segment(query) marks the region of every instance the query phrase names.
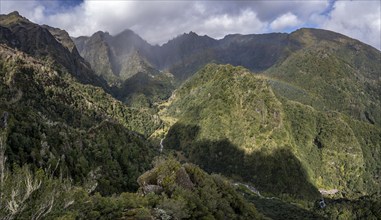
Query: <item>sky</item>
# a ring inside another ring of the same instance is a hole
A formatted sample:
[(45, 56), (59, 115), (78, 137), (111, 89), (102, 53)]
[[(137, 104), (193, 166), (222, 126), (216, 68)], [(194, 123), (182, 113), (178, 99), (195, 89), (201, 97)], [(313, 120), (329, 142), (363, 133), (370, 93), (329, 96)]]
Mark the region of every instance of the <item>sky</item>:
[(152, 44), (162, 44), (179, 35), (193, 31), (200, 35), (206, 35), (218, 39), (228, 34), (256, 34), (274, 32), (291, 32), (303, 27), (320, 28), (335, 31), (362, 41), (376, 48), (381, 49), (381, 1), (377, 0), (308, 0), (300, 1), (296, 0), (236, 1), (219, 1), (215, 0), (203, 1), (190, 1), (170, 0), (166, 1), (152, 0), (143, 1), (123, 0), (0, 0), (0, 14), (6, 14), (17, 10), (21, 15), (38, 24), (45, 24), (67, 30), (71, 36), (90, 36), (99, 30), (108, 32), (114, 35), (126, 29), (131, 29)]

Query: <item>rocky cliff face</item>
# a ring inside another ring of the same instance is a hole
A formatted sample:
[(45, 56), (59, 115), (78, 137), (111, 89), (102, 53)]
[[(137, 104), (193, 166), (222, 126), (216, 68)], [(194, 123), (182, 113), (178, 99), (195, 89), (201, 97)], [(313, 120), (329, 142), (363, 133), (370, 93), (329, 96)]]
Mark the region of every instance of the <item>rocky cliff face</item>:
[(161, 72), (150, 62), (155, 49), (145, 41), (133, 32), (129, 30), (126, 30), (116, 36), (112, 36), (107, 33), (102, 32), (98, 32), (89, 37), (85, 37), (73, 38), (79, 49), (80, 53), (91, 65), (97, 75), (105, 79), (112, 90), (112, 94), (120, 100), (132, 106), (139, 107), (148, 107), (152, 106), (154, 102), (161, 101), (169, 97), (174, 88), (174, 80), (170, 73)]
[(118, 86), (130, 77), (140, 72), (152, 74), (156, 74), (159, 72), (154, 69), (150, 65), (141, 54), (146, 54), (150, 49), (150, 45), (133, 32), (128, 30), (127, 30), (115, 36), (108, 35), (108, 33), (98, 32), (89, 37), (83, 37), (75, 38), (74, 41), (78, 46), (80, 54), (90, 63), (96, 74), (106, 79), (111, 86)]

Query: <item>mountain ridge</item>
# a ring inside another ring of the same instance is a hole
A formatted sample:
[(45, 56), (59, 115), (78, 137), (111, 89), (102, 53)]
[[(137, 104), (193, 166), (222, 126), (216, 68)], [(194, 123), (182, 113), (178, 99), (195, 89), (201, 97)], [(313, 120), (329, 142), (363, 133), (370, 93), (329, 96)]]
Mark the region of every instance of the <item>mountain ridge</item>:
[[(332, 41), (343, 39), (344, 41), (359, 42), (359, 41), (348, 37), (341, 34), (326, 30), (309, 28), (302, 28), (290, 33), (247, 34), (249, 35), (234, 34), (228, 35), (221, 39), (214, 39), (206, 35), (200, 36), (193, 32), (185, 33), (176, 37), (161, 45), (151, 45), (139, 37), (144, 43), (144, 45), (136, 45), (135, 49), (140, 52), (153, 67), (159, 70), (171, 72), (179, 81), (184, 81), (195, 72), (204, 65), (210, 62), (215, 62), (223, 64), (241, 65), (249, 69), (254, 72), (261, 72), (281, 61), (290, 54), (313, 42), (307, 42), (301, 38), (312, 39), (317, 39), (316, 43), (323, 40)], [(139, 36), (128, 28), (125, 32), (132, 33), (136, 36)], [(86, 55), (82, 53), (86, 60)], [(77, 42), (76, 37), (73, 41)], [(235, 56), (230, 55), (235, 53)], [(365, 47), (372, 47), (368, 45)]]

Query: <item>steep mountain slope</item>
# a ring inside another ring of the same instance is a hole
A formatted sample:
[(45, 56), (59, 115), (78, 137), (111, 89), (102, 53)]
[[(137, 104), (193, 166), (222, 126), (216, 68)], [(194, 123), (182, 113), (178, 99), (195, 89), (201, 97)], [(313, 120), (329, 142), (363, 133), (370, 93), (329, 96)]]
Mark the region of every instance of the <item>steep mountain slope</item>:
[(159, 69), (163, 69), (168, 71), (174, 74), (175, 78), (180, 81), (183, 81), (188, 78), (190, 74), (192, 74), (198, 70), (199, 68), (213, 60), (215, 56), (215, 51), (213, 51), (213, 48), (218, 46), (218, 41), (205, 35), (206, 36), (200, 36), (193, 32), (189, 32), (179, 36), (171, 40), (159, 47), (154, 48), (155, 64)]
[(319, 189), (339, 191), (335, 196), (353, 197), (377, 192), (380, 187), (379, 173), (381, 165), (376, 158), (380, 157), (381, 148), (380, 144), (381, 130), (378, 126), (356, 120), (338, 112), (317, 110), (301, 103), (276, 97), (271, 87), (272, 79), (255, 76), (242, 67), (220, 66), (212, 64), (201, 70), (176, 91), (167, 108), (162, 113), (163, 118), (173, 117), (176, 122), (170, 129), (164, 141), (164, 146), (182, 152), (186, 158), (209, 171), (221, 173), (253, 183), (261, 191), (274, 193), (278, 195), (288, 194), (294, 197), (312, 200), (320, 197)]
[[(117, 80), (113, 73), (113, 65), (112, 60), (114, 55), (111, 52), (108, 46), (104, 41), (104, 38), (108, 38), (107, 33), (98, 32), (93, 35), (91, 39), (87, 40), (88, 38), (84, 37), (73, 39), (77, 46), (78, 50), (82, 57), (83, 57), (88, 61), (92, 68), (98, 76), (102, 76), (107, 82), (115, 83)], [(86, 50), (84, 48), (86, 44)]]
[[(3, 118), (2, 134), (4, 143), (6, 147), (5, 152), (8, 164), (32, 164), (36, 167), (56, 167), (61, 174), (72, 178), (78, 182), (86, 180), (88, 175), (92, 174), (94, 178), (98, 178), (99, 190), (104, 193), (111, 193), (135, 188), (137, 184), (134, 180), (142, 171), (148, 167), (154, 153), (151, 146), (144, 140), (143, 135), (148, 136), (160, 125), (160, 121), (157, 117), (146, 111), (128, 108), (97, 87), (81, 84), (65, 70), (46, 61), (37, 60), (22, 52), (14, 50), (4, 45), (0, 45), (0, 73), (1, 78), (0, 91), (0, 113)], [(126, 182), (125, 178), (131, 179)]]
[(16, 48), (32, 56), (49, 60), (49, 61), (62, 66), (82, 83), (91, 84), (105, 88), (106, 88), (105, 82), (100, 78), (95, 76), (89, 65), (79, 54), (65, 31), (45, 26), (41, 26), (33, 23), (21, 16), (16, 11), (7, 15), (0, 15), (0, 20), (1, 32), (3, 32), (5, 36), (2, 40), (2, 42), (13, 48)]
[(158, 74), (158, 71), (151, 67), (151, 66), (145, 59), (146, 56), (140, 53), (147, 54), (150, 49), (152, 49), (150, 45), (133, 32), (129, 30), (126, 30), (115, 36), (112, 36), (107, 33), (101, 32), (102, 31), (97, 32), (90, 37), (81, 37), (73, 39), (77, 46), (80, 53), (91, 65), (97, 75), (102, 76), (112, 85), (117, 84), (140, 72), (154, 74)]
[[(131, 105), (138, 107), (142, 107), (150, 106), (155, 102), (169, 97), (173, 89), (173, 80), (171, 76), (166, 73), (161, 73), (152, 67), (140, 53), (148, 50), (149, 45), (138, 36), (131, 31), (125, 31), (114, 37), (102, 32), (97, 32), (90, 38), (81, 37), (77, 39), (78, 47), (83, 55), (88, 59), (89, 63), (82, 58), (77, 49), (75, 44), (69, 36), (66, 31), (44, 25), (42, 26), (33, 23), (21, 16), (16, 12), (9, 14), (0, 16), (0, 25), (1, 41), (11, 47), (27, 53), (32, 56), (48, 60), (56, 65), (61, 65), (81, 82), (86, 84), (90, 84), (102, 87), (106, 92)], [(136, 84), (134, 83), (140, 83), (140, 88), (134, 87), (126, 88), (126, 85)], [(95, 69), (95, 75), (89, 64)], [(144, 104), (142, 104), (140, 99), (144, 99)], [(130, 77), (139, 74), (139, 75), (133, 78)]]
[(151, 106), (155, 102), (160, 101), (169, 97), (173, 89), (173, 80), (171, 76), (165, 73), (162, 73), (153, 67), (147, 59), (154, 49), (154, 48), (130, 30), (126, 30), (116, 36), (112, 36), (107, 33), (98, 32), (89, 37), (81, 37), (73, 39), (77, 46), (81, 54), (91, 65), (97, 75), (104, 78), (112, 88), (112, 94), (119, 99), (131, 105), (143, 107)]
[(154, 147), (146, 140), (161, 124), (161, 120), (151, 111), (143, 109), (129, 108), (115, 99), (98, 87), (81, 83), (87, 83), (104, 86), (104, 81), (97, 77), (80, 55), (71, 39), (65, 31), (47, 26), (40, 26), (31, 22), (15, 12), (8, 15), (1, 15), (0, 20), (1, 39), (0, 50), (0, 86), (1, 148), (0, 156), (1, 160), (1, 170), (11, 169), (15, 166), (30, 164), (32, 170), (43, 168), (58, 175), (74, 179), (75, 183), (92, 184), (96, 183), (97, 191), (106, 194), (137, 189), (136, 179), (150, 164), (155, 153)]
[(270, 33), (268, 34), (259, 34), (243, 35), (237, 34), (224, 36), (226, 37), (221, 40), (221, 45), (218, 53), (218, 59), (223, 63), (228, 63), (236, 66), (237, 65), (243, 66), (253, 71), (259, 71), (264, 70), (270, 67), (286, 55), (287, 50), (298, 48), (290, 40), (288, 34), (282, 33)]

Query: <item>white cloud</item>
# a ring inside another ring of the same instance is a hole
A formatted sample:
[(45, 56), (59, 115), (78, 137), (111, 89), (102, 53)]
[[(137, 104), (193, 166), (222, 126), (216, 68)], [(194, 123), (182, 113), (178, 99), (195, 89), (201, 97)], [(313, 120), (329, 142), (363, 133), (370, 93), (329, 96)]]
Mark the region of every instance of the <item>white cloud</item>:
[(38, 2), (34, 0), (30, 1), (17, 1), (1, 0), (0, 3), (0, 8), (1, 14), (9, 13), (15, 11), (15, 10), (19, 11), (20, 14), (26, 17), (31, 20), (35, 21), (39, 19), (36, 19), (35, 16), (35, 9), (41, 7), (42, 5)]
[(34, 20), (40, 20), (44, 19), (44, 15), (45, 7), (41, 5), (37, 6), (33, 9), (33, 16), (32, 16)]
[(353, 38), (358, 39), (375, 47), (381, 49), (381, 1), (370, 1), (366, 2), (362, 1), (339, 1), (335, 3), (332, 11), (321, 27), (327, 29), (347, 35)]
[(290, 12), (287, 13), (282, 15), (277, 18), (272, 22), (271, 21), (270, 27), (272, 30), (277, 31), (282, 30), (288, 28), (295, 27), (301, 24), (302, 23), (298, 18), (297, 16)]
[(81, 4), (75, 7), (65, 8), (59, 0), (44, 1), (40, 0), (1, 0), (1, 13), (8, 13), (17, 9), (24, 16), (37, 23), (46, 24), (67, 30), (73, 36), (90, 35), (99, 30), (107, 31), (114, 35), (125, 29), (132, 29), (150, 43), (163, 43), (172, 38), (185, 32), (194, 31), (199, 34), (219, 38), (227, 34), (236, 33), (246, 34), (276, 31), (287, 31), (299, 28), (306, 24), (313, 27), (329, 29), (359, 39), (380, 49), (380, 1), (367, 2), (361, 1), (335, 1), (333, 11), (327, 12), (330, 0), (312, 1), (210, 1), (160, 1), (86, 0)]
[(228, 34), (238, 33), (243, 34), (261, 33), (265, 31), (267, 26), (267, 22), (263, 22), (259, 20), (256, 13), (250, 10), (243, 10), (240, 14), (234, 15), (224, 14), (220, 15), (212, 16), (203, 21), (201, 21), (200, 26), (196, 27), (195, 32), (202, 34), (206, 34), (211, 36), (215, 38), (221, 38)]

